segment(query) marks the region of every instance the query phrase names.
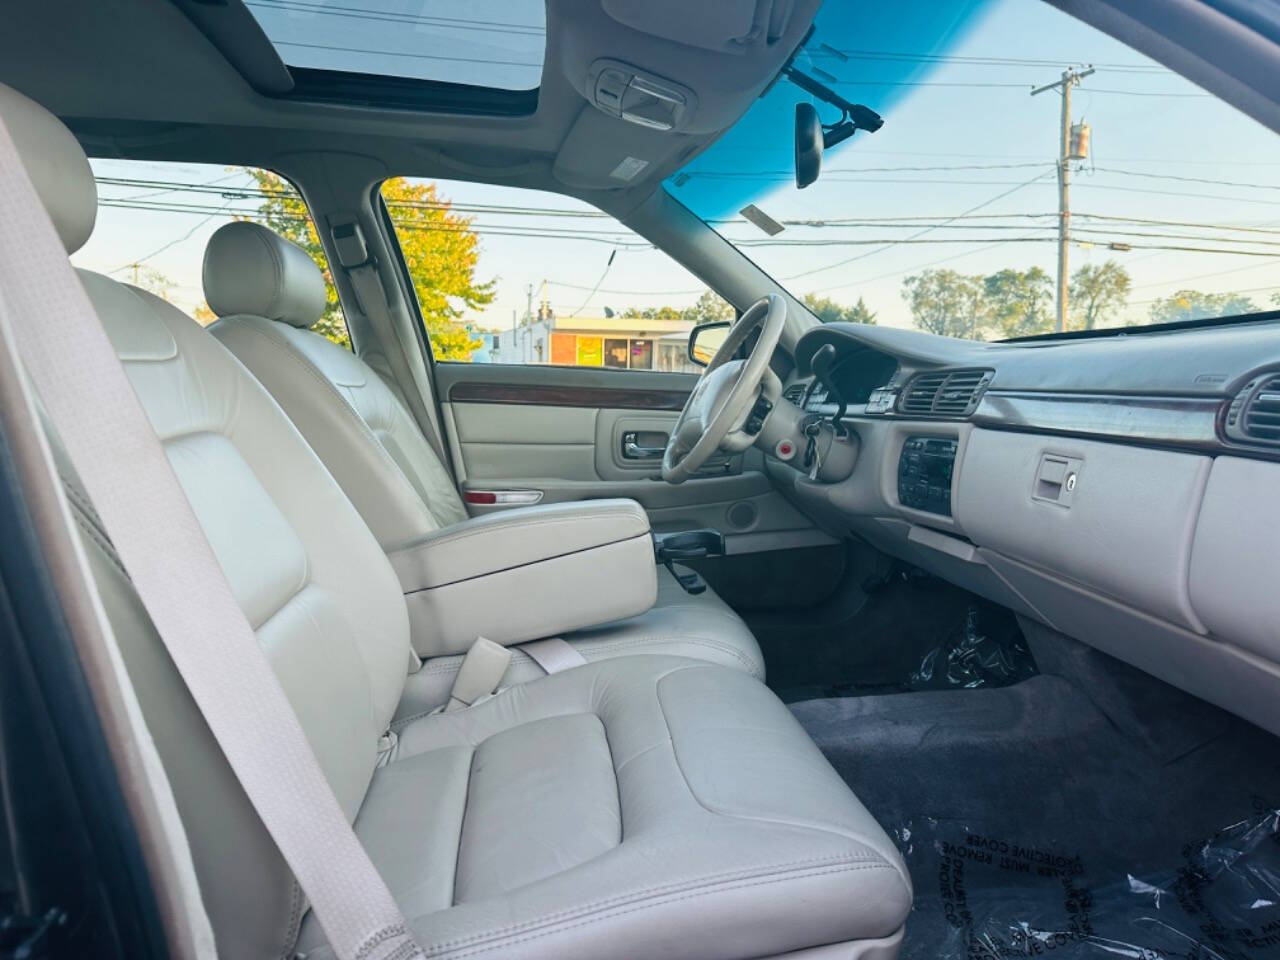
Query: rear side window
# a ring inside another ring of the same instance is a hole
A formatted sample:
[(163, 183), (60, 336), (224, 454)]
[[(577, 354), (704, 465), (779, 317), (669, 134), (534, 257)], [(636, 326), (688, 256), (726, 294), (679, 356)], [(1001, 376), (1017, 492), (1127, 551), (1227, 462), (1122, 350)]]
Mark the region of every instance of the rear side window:
[(327, 309), (315, 329), (333, 341), (349, 348), (350, 340), (328, 265), (303, 199), (288, 181), (273, 172), (249, 167), (143, 161), (92, 159), (100, 203), (95, 230), (87, 245), (70, 258), (75, 266), (107, 275), (160, 296), (206, 325), (217, 319), (205, 301), (201, 280), (203, 255), (208, 239), (219, 227), (233, 219), (252, 220), (263, 224), (306, 249), (323, 271), (327, 289)]

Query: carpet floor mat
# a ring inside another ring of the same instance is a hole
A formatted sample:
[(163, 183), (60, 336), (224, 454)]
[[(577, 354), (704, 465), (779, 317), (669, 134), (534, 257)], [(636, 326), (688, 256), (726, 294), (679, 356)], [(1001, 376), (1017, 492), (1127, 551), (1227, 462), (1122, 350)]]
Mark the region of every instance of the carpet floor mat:
[(899, 844), (913, 877), (916, 898), (901, 956), (907, 960), (993, 960), (1016, 957), (1280, 960), (1280, 746), (1275, 737), (1103, 655), (1082, 647), (1063, 658), (1067, 676), (1043, 673), (1007, 687), (816, 699), (790, 705), (793, 712), (853, 789)]

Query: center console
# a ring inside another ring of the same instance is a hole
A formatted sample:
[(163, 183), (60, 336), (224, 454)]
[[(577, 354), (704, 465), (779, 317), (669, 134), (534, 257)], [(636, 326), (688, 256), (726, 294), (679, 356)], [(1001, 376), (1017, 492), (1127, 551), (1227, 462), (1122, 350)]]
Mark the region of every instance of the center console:
[(904, 443), (898, 465), (898, 499), (904, 506), (949, 517), (952, 513), (951, 504), (952, 480), (957, 449), (956, 439), (928, 436), (908, 436)]
[(648, 515), (637, 502), (621, 498), (531, 506), (475, 517), (424, 536), (388, 554), (405, 595), (413, 644), (419, 656), (428, 657), (465, 653), (480, 635), (505, 646), (589, 627), (643, 613), (655, 603), (657, 583)]

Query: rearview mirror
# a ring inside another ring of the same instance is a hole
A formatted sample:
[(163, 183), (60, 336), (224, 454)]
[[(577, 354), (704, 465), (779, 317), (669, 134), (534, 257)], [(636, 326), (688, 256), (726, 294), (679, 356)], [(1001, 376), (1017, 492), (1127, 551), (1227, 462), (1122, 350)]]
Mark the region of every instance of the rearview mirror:
[(797, 188), (803, 189), (817, 180), (820, 172), (824, 141), (822, 126), (817, 110), (812, 104), (805, 102), (798, 102), (795, 109), (794, 149), (795, 157), (795, 176)]
[(695, 326), (690, 333), (688, 344), (688, 357), (691, 362), (700, 367), (706, 367), (726, 340), (732, 324), (727, 320)]

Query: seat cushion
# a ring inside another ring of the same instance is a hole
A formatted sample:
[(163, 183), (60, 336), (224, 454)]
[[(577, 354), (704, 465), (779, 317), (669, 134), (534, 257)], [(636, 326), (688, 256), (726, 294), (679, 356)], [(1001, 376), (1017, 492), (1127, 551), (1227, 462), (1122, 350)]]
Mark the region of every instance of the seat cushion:
[[(776, 697), (744, 672), (678, 657), (634, 656), (593, 663), (513, 687), (462, 711), (420, 718), (401, 726), (391, 761), (378, 771), (355, 827), (431, 957), (594, 958), (609, 956), (710, 959), (770, 956), (824, 945), (893, 939), (912, 904), (910, 881), (894, 846)], [(326, 956), (318, 924), (308, 920), (298, 947), (312, 957)]]
[[(763, 656), (755, 638), (742, 619), (710, 588), (700, 595), (689, 595), (663, 566), (657, 569), (658, 590), (654, 607), (642, 614), (563, 636), (589, 663), (641, 653), (685, 656), (736, 668), (761, 681), (766, 676)], [(420, 670), (408, 677), (395, 722), (401, 724), (433, 710), (448, 700), (449, 692), (462, 661), (462, 656), (441, 656), (426, 661)], [(517, 646), (499, 686), (506, 687), (542, 677), (545, 671)]]

